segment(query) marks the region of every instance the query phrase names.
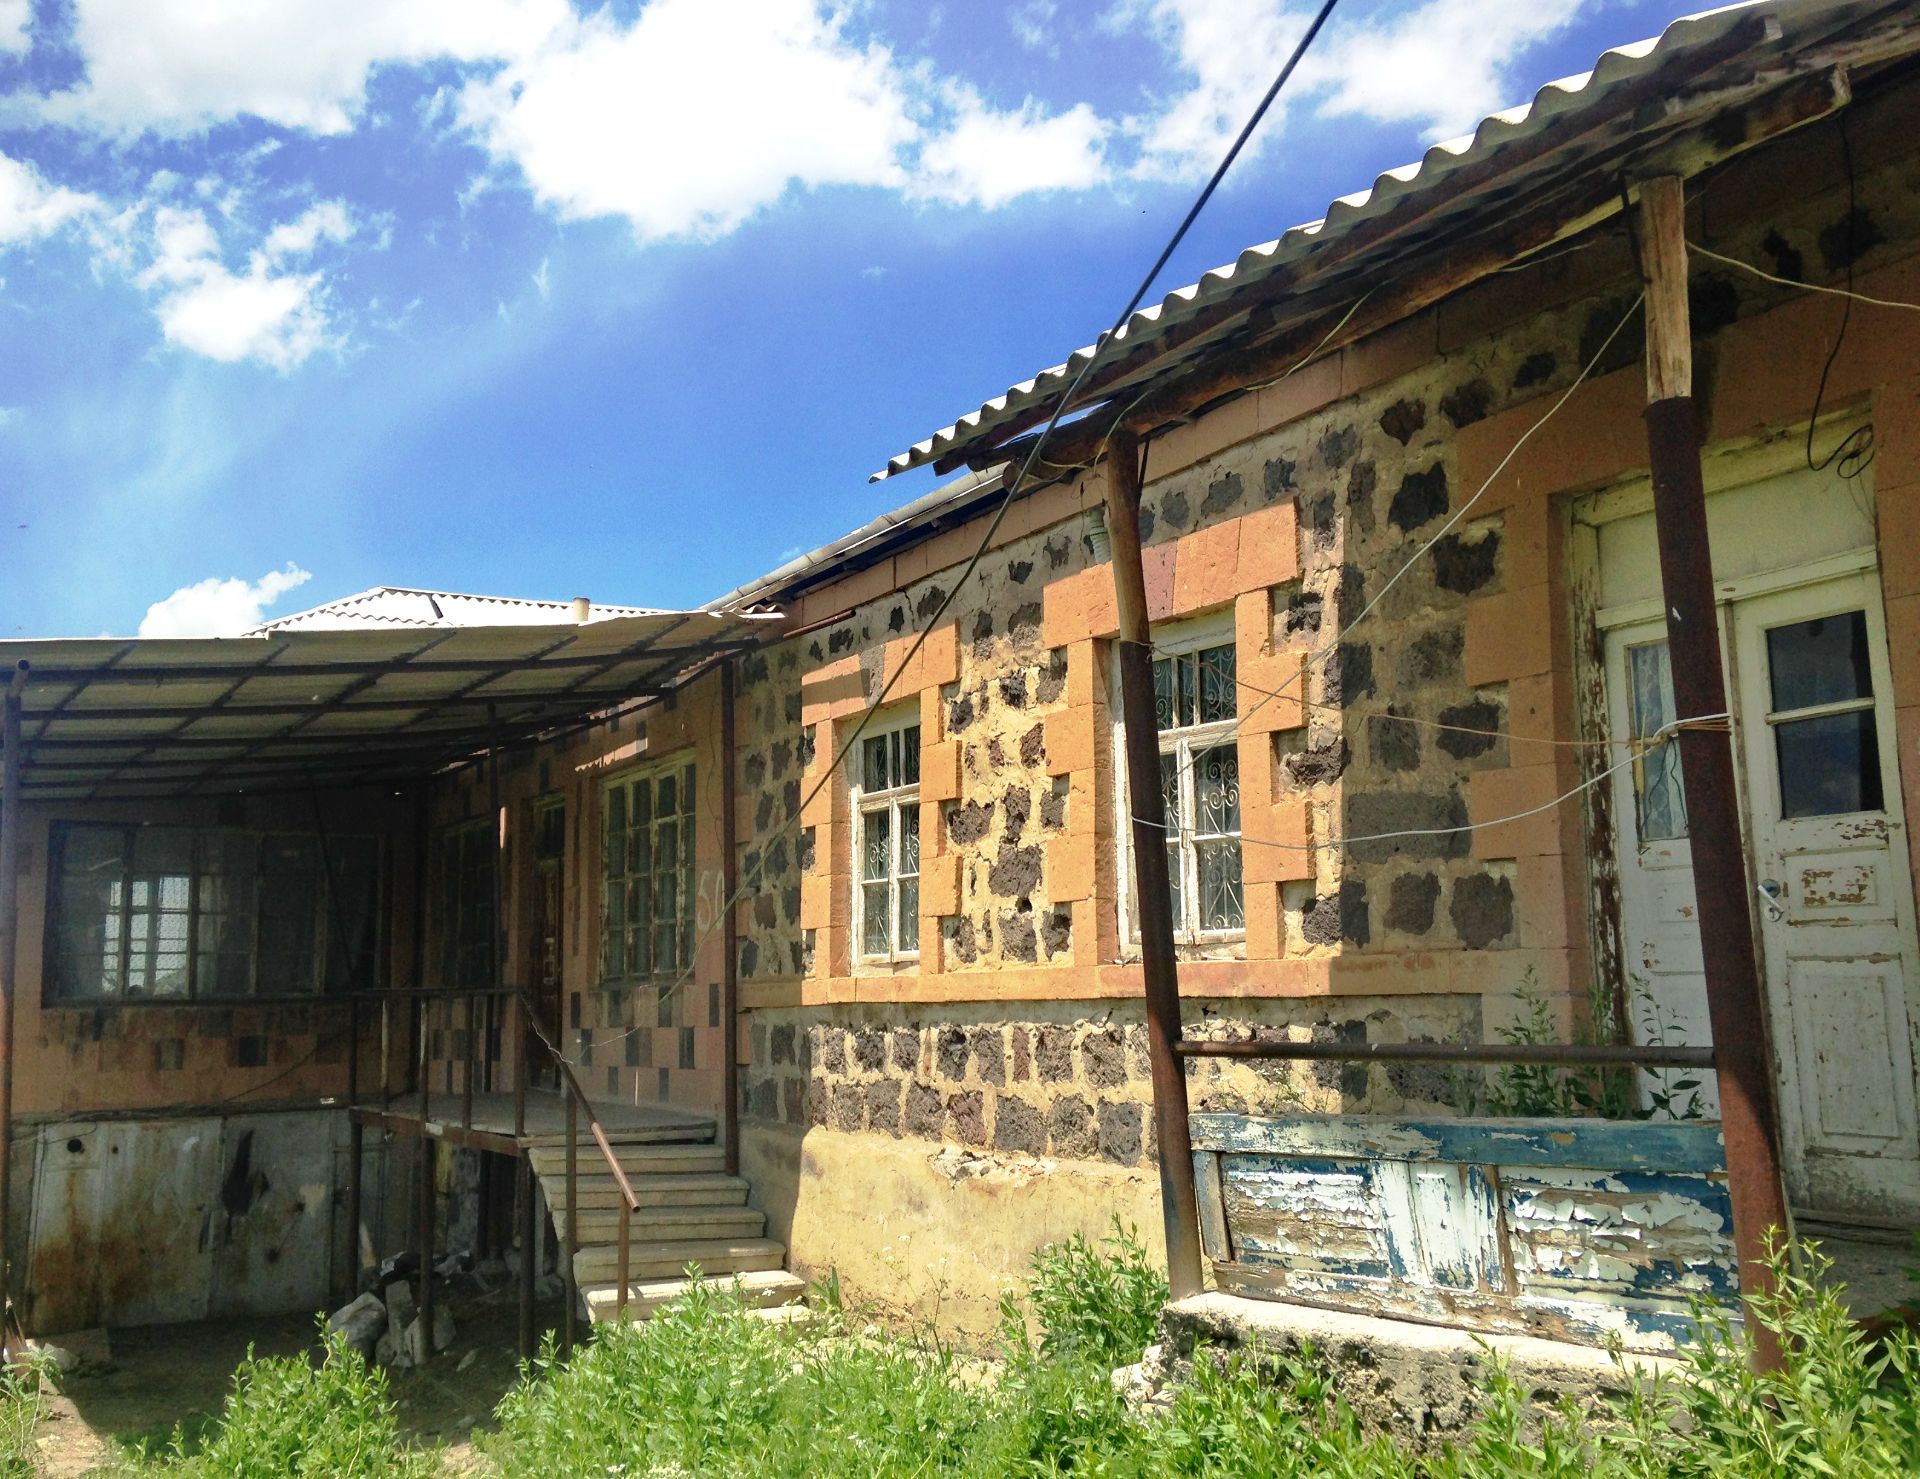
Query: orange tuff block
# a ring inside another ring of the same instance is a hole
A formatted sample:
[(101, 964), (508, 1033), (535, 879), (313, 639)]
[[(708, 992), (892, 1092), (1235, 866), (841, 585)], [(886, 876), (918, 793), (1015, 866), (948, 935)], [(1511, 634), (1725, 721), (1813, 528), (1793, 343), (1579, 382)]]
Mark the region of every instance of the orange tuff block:
[(1299, 574), (1299, 548), (1296, 506), (1289, 499), (1241, 518), (1237, 551), (1237, 586), (1242, 592), (1265, 589), (1296, 579)]
[(1310, 819), (1306, 802), (1289, 799), (1265, 804), (1244, 805), (1242, 809), (1242, 877), (1248, 883), (1275, 883), (1313, 877)]
[(1046, 894), (1055, 904), (1094, 898), (1096, 881), (1096, 858), (1093, 836), (1086, 834), (1077, 835), (1069, 833), (1052, 838), (1046, 843), (1045, 856)]
[(1301, 671), (1304, 659), (1297, 651), (1240, 657), (1238, 664), (1239, 687), (1237, 693), (1238, 711), (1242, 717), (1241, 735), (1268, 736), (1277, 731), (1298, 728), (1306, 722), (1303, 702), (1304, 680)]
[(950, 853), (936, 857), (923, 857), (920, 879), (920, 907), (922, 915), (935, 918), (960, 913), (960, 855)]
[(1246, 938), (1245, 955), (1248, 962), (1278, 960), (1283, 952), (1283, 915), (1278, 884), (1244, 882), (1243, 888)]
[(866, 702), (864, 677), (857, 653), (817, 669), (803, 676), (801, 685), (803, 726), (826, 722), (858, 709)]
[(1068, 668), (1065, 701), (1069, 707), (1092, 707), (1095, 703), (1098, 684), (1098, 667), (1095, 644), (1091, 639), (1072, 643), (1066, 647)]
[(1156, 623), (1170, 619), (1175, 614), (1174, 593), (1177, 552), (1176, 544), (1170, 541), (1143, 549), (1141, 556), (1142, 575), (1149, 622)]
[(1465, 659), (1466, 679), (1474, 687), (1551, 671), (1555, 664), (1551, 602), (1556, 598), (1551, 587), (1541, 584), (1468, 601)]
[(921, 760), (920, 794), (924, 801), (948, 801), (960, 799), (961, 791), (961, 743), (956, 740), (948, 740), (922, 747)]
[(1108, 565), (1097, 565), (1050, 583), (1043, 592), (1042, 640), (1048, 647), (1061, 646), (1093, 637), (1110, 636), (1117, 631), (1112, 571)]
[(1091, 709), (1066, 709), (1044, 718), (1044, 747), (1049, 774), (1056, 776), (1091, 770), (1095, 763), (1095, 716)]
[(1238, 552), (1241, 533), (1241, 520), (1229, 520), (1194, 532), (1176, 541), (1172, 604), (1173, 615), (1185, 616), (1231, 602), (1239, 592)]
[[(1568, 786), (1558, 764), (1534, 764), (1479, 772), (1469, 778), (1469, 818), (1475, 828), (1472, 834), (1472, 856), (1483, 859), (1534, 857), (1561, 852), (1561, 808), (1550, 805)], [(1579, 815), (1577, 804), (1567, 802), (1575, 817)]]

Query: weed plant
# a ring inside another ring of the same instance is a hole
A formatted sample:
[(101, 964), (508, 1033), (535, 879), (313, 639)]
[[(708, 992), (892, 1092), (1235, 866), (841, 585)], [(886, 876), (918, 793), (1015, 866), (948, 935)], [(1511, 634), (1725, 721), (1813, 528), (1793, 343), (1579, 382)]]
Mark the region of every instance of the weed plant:
[[(1363, 1430), (1332, 1372), (1312, 1356), (1286, 1360), (1201, 1352), (1156, 1413), (1131, 1410), (1110, 1379), (1111, 1368), (1136, 1361), (1153, 1334), (1165, 1289), (1135, 1237), (1118, 1233), (1099, 1247), (1077, 1238), (1038, 1255), (1024, 1297), (1007, 1300), (995, 1362), (970, 1359), (932, 1338), (859, 1335), (830, 1291), (811, 1329), (759, 1320), (724, 1284), (703, 1284), (645, 1324), (604, 1328), (565, 1366), (548, 1350), (504, 1401), (477, 1470), (504, 1479), (625, 1479), (712, 1476), (764, 1479), (997, 1479), (1001, 1476), (1192, 1477), (1203, 1479), (1854, 1479), (1920, 1474), (1920, 1337), (1903, 1328), (1872, 1341), (1850, 1322), (1816, 1250), (1774, 1256), (1779, 1289), (1756, 1310), (1789, 1352), (1784, 1371), (1752, 1375), (1746, 1336), (1704, 1310), (1686, 1378), (1645, 1382), (1616, 1403), (1542, 1411), (1496, 1361), (1477, 1396), (1477, 1419), (1454, 1443), (1418, 1452)], [(185, 1437), (126, 1472), (142, 1479), (426, 1479), (436, 1460), (401, 1441), (383, 1376), (334, 1340), (317, 1364), (300, 1357), (246, 1362), (222, 1412), (198, 1445)], [(6, 1476), (29, 1473), (37, 1388), (16, 1380), (3, 1387)]]

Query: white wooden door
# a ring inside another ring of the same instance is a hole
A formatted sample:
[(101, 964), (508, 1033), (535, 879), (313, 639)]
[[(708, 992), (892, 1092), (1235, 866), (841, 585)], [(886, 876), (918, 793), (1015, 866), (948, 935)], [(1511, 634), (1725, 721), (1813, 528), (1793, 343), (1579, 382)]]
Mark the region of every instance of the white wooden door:
[[(1875, 575), (1870, 571), (1730, 597), (1720, 607), (1739, 781), (1780, 1101), (1785, 1174), (1792, 1203), (1808, 1210), (1880, 1221), (1920, 1218), (1920, 1128), (1914, 1070), (1920, 1008), (1920, 961), (1898, 779), (1884, 624)], [(1626, 971), (1639, 996), (1631, 1023), (1636, 1041), (1710, 1042), (1677, 748), (1667, 743), (1614, 778)], [(1619, 626), (1607, 635), (1606, 670), (1613, 733), (1647, 736), (1675, 717), (1662, 623)], [(1647, 1074), (1646, 1092), (1674, 1094), (1677, 1074)], [(1711, 1116), (1718, 1108), (1711, 1075), (1704, 1075), (1698, 1108)]]
[(1882, 1219), (1920, 1217), (1920, 1117), (1916, 1113), (1914, 1029), (1920, 1018), (1913, 890), (1900, 794), (1886, 638), (1876, 578), (1864, 574), (1740, 600), (1732, 606), (1739, 724), (1773, 1040), (1780, 1073), (1781, 1117), (1789, 1192), (1797, 1206)]

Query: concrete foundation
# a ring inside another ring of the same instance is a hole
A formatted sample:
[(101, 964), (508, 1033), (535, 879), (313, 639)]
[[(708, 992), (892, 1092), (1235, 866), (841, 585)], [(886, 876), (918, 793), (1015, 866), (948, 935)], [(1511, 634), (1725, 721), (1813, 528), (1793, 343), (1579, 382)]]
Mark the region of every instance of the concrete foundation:
[(1591, 1347), (1527, 1337), (1477, 1335), (1461, 1330), (1208, 1292), (1170, 1306), (1164, 1319), (1170, 1358), (1189, 1361), (1200, 1345), (1289, 1357), (1311, 1354), (1328, 1368), (1340, 1394), (1366, 1428), (1423, 1446), (1457, 1435), (1473, 1421), (1492, 1366), (1502, 1361), (1538, 1412), (1571, 1397), (1588, 1413), (1636, 1383), (1681, 1370), (1679, 1360), (1626, 1353), (1617, 1357)]

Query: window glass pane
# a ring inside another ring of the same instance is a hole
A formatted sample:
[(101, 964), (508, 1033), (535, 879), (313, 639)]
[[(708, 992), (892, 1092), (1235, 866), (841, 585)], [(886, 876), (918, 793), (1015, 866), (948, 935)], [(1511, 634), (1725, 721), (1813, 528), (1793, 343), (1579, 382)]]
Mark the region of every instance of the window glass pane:
[(654, 869), (671, 869), (677, 863), (678, 833), (678, 823), (669, 821), (658, 824), (654, 830), (654, 850), (651, 862)]
[(370, 989), (377, 984), (377, 953), (379, 930), (379, 856), (377, 843), (369, 837), (330, 838), (328, 846), (330, 909), (323, 954), (327, 963), (326, 988), (331, 991)]
[(884, 790), (890, 787), (887, 736), (870, 736), (862, 740), (862, 768), (861, 789), (870, 792)]
[(886, 810), (862, 813), (862, 858), (861, 877), (867, 880), (885, 880), (890, 874), (890, 813)]
[(1769, 629), (1767, 635), (1773, 713), (1872, 696), (1865, 612), (1856, 611)]
[(117, 994), (121, 988), (121, 935), (127, 899), (124, 877), (130, 843), (126, 832), (119, 828), (76, 826), (56, 829), (58, 880), (51, 934), (53, 958), (51, 969), (54, 992), (60, 996), (93, 997)]
[(626, 856), (626, 871), (629, 876), (650, 872), (652, 868), (652, 828), (642, 826), (627, 833)]
[(1182, 788), (1181, 761), (1179, 753), (1175, 751), (1164, 751), (1161, 756), (1161, 772), (1164, 815), (1169, 839), (1175, 838), (1179, 833), (1182, 822), (1180, 795)]
[(649, 935), (645, 926), (624, 931), (624, 969), (629, 974), (640, 974), (650, 970), (650, 958), (647, 948)]
[(1241, 850), (1237, 841), (1209, 841), (1196, 844), (1196, 856), (1199, 891), (1199, 927), (1204, 930), (1243, 929), (1245, 921), (1241, 879)]
[[(607, 793), (607, 831), (610, 838), (617, 836), (627, 828), (627, 795), (625, 786), (614, 785), (609, 787)], [(608, 853), (610, 864), (614, 858), (617, 850), (609, 848)]]
[(1174, 696), (1174, 660), (1170, 658), (1158, 658), (1153, 663), (1153, 682), (1157, 725), (1163, 731), (1177, 726)]
[[(1176, 931), (1182, 931), (1189, 927), (1186, 921), (1183, 863), (1184, 850), (1179, 842), (1167, 843), (1169, 880), (1172, 915)], [(1139, 927), (1136, 921), (1136, 933)]]
[(650, 783), (643, 780), (631, 785), (628, 789), (630, 813), (628, 825), (639, 826), (651, 822), (653, 815), (653, 796)]
[(672, 922), (655, 923), (652, 929), (652, 945), (653, 953), (652, 970), (657, 973), (671, 972), (679, 968), (676, 931)]
[[(1636, 770), (1636, 796), (1640, 843), (1686, 838), (1687, 815), (1678, 743), (1671, 737), (1645, 751)], [(1631, 734), (1641, 740), (1657, 733), (1675, 718), (1668, 645), (1664, 640), (1628, 648), (1627, 657)]]
[(908, 879), (899, 884), (899, 902), (900, 916), (898, 924), (899, 949), (903, 952), (917, 951), (919, 936), (917, 879)]
[(919, 872), (920, 828), (919, 808), (917, 802), (906, 801), (896, 804), (900, 842), (897, 872), (902, 875), (915, 875)]
[(1199, 835), (1237, 834), (1240, 829), (1238, 758), (1237, 745), (1228, 743), (1193, 752), (1193, 784), (1195, 803), (1194, 831)]
[(1232, 719), (1236, 711), (1235, 649), (1231, 644), (1204, 649), (1199, 655), (1199, 723), (1209, 723)]
[(655, 802), (654, 815), (661, 818), (671, 817), (679, 812), (679, 795), (678, 777), (671, 772), (658, 777)]
[(695, 775), (693, 766), (689, 763), (682, 771), (680, 785), (680, 811), (683, 816), (691, 816), (694, 810), (695, 794)]
[(677, 889), (680, 875), (674, 872), (662, 872), (654, 878), (651, 917), (655, 920), (670, 920), (678, 914)]
[(888, 913), (889, 907), (889, 886), (884, 883), (863, 885), (862, 949), (865, 954), (886, 954), (889, 950)]
[(1779, 723), (1775, 731), (1783, 818), (1881, 810), (1884, 802), (1877, 732), (1873, 709)]
[(898, 733), (901, 752), (898, 773), (900, 777), (899, 784), (906, 785), (917, 784), (920, 777), (919, 755), (920, 747), (920, 727), (914, 724)]

